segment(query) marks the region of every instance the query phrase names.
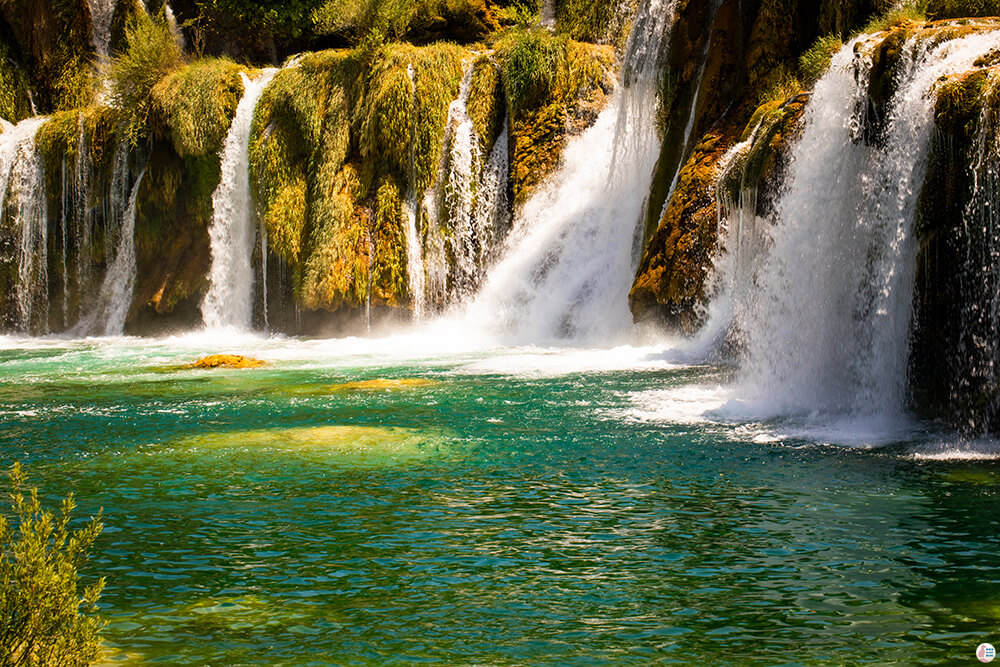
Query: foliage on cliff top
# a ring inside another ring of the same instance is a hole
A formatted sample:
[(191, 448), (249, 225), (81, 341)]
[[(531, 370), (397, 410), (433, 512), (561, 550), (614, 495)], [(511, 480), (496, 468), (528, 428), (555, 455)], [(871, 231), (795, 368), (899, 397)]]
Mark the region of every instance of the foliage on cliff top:
[(600, 43), (608, 43), (622, 46), (627, 36), (630, 18), (637, 4), (634, 0), (562, 0), (556, 4), (557, 27), (559, 31), (576, 40)]
[(36, 488), (27, 491), (21, 466), (16, 463), (9, 473), (13, 525), (6, 516), (0, 515), (0, 665), (89, 665), (97, 658), (103, 624), (96, 615), (96, 604), (104, 584), (102, 579), (80, 591), (78, 572), (102, 527), (99, 518), (92, 519), (83, 529), (71, 530), (69, 524), (74, 505), (72, 495), (63, 501), (58, 514), (42, 509)]
[(132, 142), (137, 143), (146, 133), (154, 103), (152, 92), (157, 83), (166, 76), (183, 65), (184, 57), (165, 19), (161, 18), (154, 19), (144, 14), (138, 14), (129, 25), (126, 33), (127, 49), (113, 60), (111, 68), (111, 93), (114, 104), (128, 116), (126, 132)]
[(1000, 0), (927, 0), (926, 5), (926, 13), (930, 18), (938, 19), (973, 17), (1000, 16)]
[(171, 72), (152, 87), (151, 94), (158, 122), (169, 136), (174, 148), (181, 157), (206, 155), (220, 150), (244, 90), (241, 74), (245, 69), (230, 60), (209, 58), (196, 61), (190, 65)]

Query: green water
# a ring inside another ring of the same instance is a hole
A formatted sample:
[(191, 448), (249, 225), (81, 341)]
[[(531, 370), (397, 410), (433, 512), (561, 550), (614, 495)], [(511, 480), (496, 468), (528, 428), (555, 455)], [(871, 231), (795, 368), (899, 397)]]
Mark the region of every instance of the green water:
[[(1000, 640), (1000, 559), (995, 540), (1000, 520), (1000, 469), (989, 442), (963, 443), (913, 424), (877, 447), (859, 447), (848, 427), (713, 419), (712, 405), (731, 378), (729, 368), (670, 366), (649, 349), (587, 350), (507, 349), (417, 354), (405, 339), (368, 345), (356, 342), (242, 341), (240, 350), (271, 361), (263, 370), (194, 371), (178, 367), (219, 346), (200, 340), (59, 342), (4, 340), (0, 348), (0, 464), (22, 461), (51, 504), (73, 489), (81, 518), (103, 507), (106, 526), (87, 574), (108, 577), (102, 603), (109, 663), (196, 665), (273, 664), (621, 665), (674, 664), (941, 664), (973, 661), (977, 643)], [(358, 384), (376, 378), (406, 382)]]

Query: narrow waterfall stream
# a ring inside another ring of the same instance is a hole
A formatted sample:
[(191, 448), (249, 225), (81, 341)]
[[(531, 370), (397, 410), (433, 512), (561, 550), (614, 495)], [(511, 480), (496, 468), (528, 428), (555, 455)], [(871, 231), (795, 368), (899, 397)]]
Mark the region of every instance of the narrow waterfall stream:
[(466, 312), (470, 327), (518, 342), (540, 342), (556, 340), (612, 341), (632, 328), (626, 297), (634, 274), (633, 242), (660, 148), (656, 122), (658, 67), (671, 33), (676, 3), (668, 0), (646, 1), (636, 19), (622, 68), (622, 82), (592, 128), (568, 144), (561, 167), (520, 210), (506, 244), (503, 258), (490, 273), (484, 286)]
[(250, 129), (258, 100), (278, 70), (269, 68), (253, 81), (243, 74), (245, 90), (226, 138), (222, 153), (222, 178), (213, 195), (213, 216), (209, 231), (211, 241), (212, 263), (209, 278), (210, 286), (202, 305), (203, 320), (207, 328), (214, 329), (222, 328), (249, 329), (252, 323), (254, 288), (252, 257), (255, 241), (255, 227), (249, 176), (249, 152)]
[(86, 0), (90, 10), (92, 31), (91, 38), (92, 44), (98, 56), (99, 64), (107, 63), (109, 57), (112, 23), (117, 3), (117, 0)]

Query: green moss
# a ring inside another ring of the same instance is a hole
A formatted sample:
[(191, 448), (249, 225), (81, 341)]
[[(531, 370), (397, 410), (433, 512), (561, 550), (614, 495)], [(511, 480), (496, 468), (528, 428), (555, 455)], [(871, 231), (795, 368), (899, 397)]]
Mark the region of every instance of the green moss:
[(542, 29), (517, 29), (505, 36), (497, 46), (497, 55), (502, 65), (505, 94), (511, 113), (516, 114), (523, 109), (537, 105), (540, 100), (545, 97), (554, 79), (558, 64), (565, 56), (566, 38), (558, 36), (554, 36)]
[(785, 100), (801, 91), (805, 87), (788, 66), (781, 64), (771, 70), (767, 76), (762, 80), (758, 89), (758, 104), (763, 104), (767, 102)]
[(172, 72), (157, 83), (152, 89), (154, 123), (168, 135), (176, 151), (181, 157), (205, 155), (218, 152), (222, 146), (244, 89), (241, 77), (243, 68), (226, 59), (204, 59)]
[(11, 56), (11, 50), (4, 42), (0, 41), (0, 117), (9, 122), (15, 123), (31, 115), (30, 94), (28, 77), (25, 71), (15, 63)]
[(486, 151), (493, 145), (502, 130), (505, 109), (501, 74), (498, 66), (489, 56), (480, 56), (475, 63), (471, 81), (467, 109), (477, 134), (483, 142)]
[(969, 139), (975, 132), (975, 128), (980, 116), (985, 93), (989, 82), (989, 70), (981, 69), (947, 80), (937, 87), (937, 98), (935, 106), (935, 119), (937, 127), (948, 134)]
[[(512, 46), (505, 43), (497, 52), (502, 67), (511, 126), (512, 150), (512, 179), (516, 203), (523, 202), (533, 187), (548, 175), (556, 166), (568, 136), (582, 131), (594, 121), (613, 85), (610, 74), (613, 57), (613, 48), (591, 45), (540, 34), (532, 30), (516, 35)], [(533, 74), (527, 77), (532, 83), (524, 84), (528, 64), (546, 61), (544, 74)], [(537, 42), (543, 55), (528, 56), (522, 52)], [(512, 102), (512, 95), (519, 95), (519, 104)], [(525, 41), (523, 34), (534, 34)], [(511, 83), (520, 79), (522, 83)]]
[(382, 179), (376, 194), (374, 222), (371, 232), (374, 254), (372, 259), (371, 282), (371, 296), (373, 303), (395, 307), (402, 306), (401, 300), (408, 295), (407, 258), (404, 227), (407, 223), (399, 188), (392, 178), (387, 177)]
[(368, 221), (370, 211), (356, 210), (354, 194), (358, 186), (357, 171), (349, 165), (342, 170), (328, 195), (317, 201), (317, 225), (310, 254), (304, 265), (300, 300), (306, 308), (335, 310), (342, 308), (354, 308), (362, 306), (366, 302), (371, 261), (371, 249), (369, 244)]

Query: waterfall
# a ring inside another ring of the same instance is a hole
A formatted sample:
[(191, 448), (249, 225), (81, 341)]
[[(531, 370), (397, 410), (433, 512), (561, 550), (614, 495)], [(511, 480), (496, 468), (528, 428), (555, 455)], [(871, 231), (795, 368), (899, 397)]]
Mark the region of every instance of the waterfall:
[(660, 215), (661, 220), (666, 212), (678, 184), (681, 172), (685, 165), (689, 151), (689, 146), (696, 121), (704, 74), (707, 64), (709, 51), (711, 46), (711, 38), (718, 12), (721, 5), (721, 0), (712, 0), (712, 17), (708, 24), (709, 28), (707, 34), (704, 47), (701, 54), (698, 72), (695, 79), (696, 83), (695, 90), (692, 100), (682, 142), (679, 147), (680, 154), (674, 174)]
[(250, 130), (258, 100), (278, 69), (267, 69), (254, 81), (243, 75), (245, 90), (226, 138), (221, 154), (221, 180), (213, 195), (213, 215), (209, 230), (211, 243), (212, 263), (209, 278), (209, 290), (202, 304), (203, 320), (207, 328), (227, 328), (247, 329), (252, 325), (253, 305), (253, 278), (252, 259), (255, 231), (248, 167)]
[(112, 22), (117, 2), (116, 0), (87, 0), (91, 17), (91, 42), (98, 56), (98, 63), (107, 63), (109, 57)]
[[(418, 217), (420, 213), (420, 207), (416, 190), (412, 186), (408, 193), (405, 207), (407, 219), (407, 224), (404, 231), (407, 248), (407, 262), (408, 284), (411, 299), (414, 319), (418, 320), (423, 317), (425, 308), (425, 277), (423, 251), (418, 229)], [(409, 142), (410, 148), (409, 163), (411, 184), (415, 181), (415, 136), (416, 128), (415, 119), (411, 122)], [(407, 69), (412, 92), (412, 108), (417, 108), (415, 70), (411, 62)]]
[(634, 274), (633, 243), (659, 151), (656, 117), (659, 66), (672, 29), (676, 3), (672, 0), (647, 0), (634, 21), (620, 83), (608, 105), (591, 128), (568, 144), (561, 167), (536, 191), (519, 212), (507, 240), (504, 258), (493, 268), (482, 290), (466, 312), (471, 326), (525, 343), (551, 340), (608, 341), (632, 328), (627, 296)]
[(115, 251), (106, 272), (98, 294), (87, 314), (78, 321), (72, 331), (76, 335), (96, 334), (109, 336), (122, 335), (132, 301), (137, 269), (134, 234), (137, 210), (136, 203), (140, 186), (145, 172), (141, 173), (129, 189), (128, 144), (122, 141), (116, 151), (105, 219), (105, 225), (108, 231), (114, 230), (114, 234), (105, 233), (106, 244), (115, 236)]
[(186, 49), (185, 38), (170, 3), (165, 1), (163, 5), (164, 14), (170, 31), (173, 36), (175, 41), (182, 52)]
[(0, 136), (0, 222), (9, 219), (19, 230), (16, 254), (18, 280), (15, 295), (14, 327), (21, 332), (44, 333), (48, 331), (48, 262), (47, 251), (48, 239), (46, 198), (44, 188), (44, 165), (35, 145), (36, 133), (49, 120), (45, 117), (32, 117), (6, 129)]
[(933, 124), (934, 97), (930, 92), (941, 77), (968, 69), (979, 56), (1000, 44), (997, 33), (979, 34), (938, 44), (917, 35), (905, 43), (883, 140), (866, 144), (863, 129), (869, 79), (871, 38), (863, 36), (846, 45), (835, 57), (826, 75), (819, 81), (806, 110), (804, 134), (793, 150), (789, 176), (766, 241), (769, 247), (758, 271), (758, 286), (744, 323), (746, 353), (739, 385), (755, 415), (846, 414), (893, 418), (904, 409), (916, 249), (911, 228), (917, 199), (924, 178)]

